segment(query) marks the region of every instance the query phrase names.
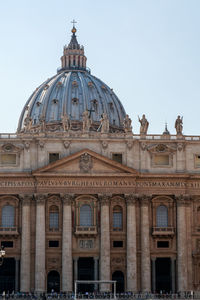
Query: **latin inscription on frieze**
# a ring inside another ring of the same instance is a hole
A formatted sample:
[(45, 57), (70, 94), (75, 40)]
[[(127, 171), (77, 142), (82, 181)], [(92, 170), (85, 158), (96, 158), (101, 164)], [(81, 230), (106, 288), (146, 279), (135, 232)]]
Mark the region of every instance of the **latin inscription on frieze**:
[(158, 180), (150, 181), (152, 180), (146, 181), (136, 181), (131, 178), (123, 179), (113, 179), (107, 180), (99, 178), (95, 179), (90, 178), (86, 179), (81, 178), (71, 179), (66, 179), (41, 179), (37, 181), (9, 180), (0, 180), (0, 188), (33, 188), (33, 187), (37, 188), (50, 187), (55, 188), (85, 188), (113, 188), (117, 187), (118, 188), (154, 188), (159, 189), (166, 188), (164, 189), (176, 188), (185, 189), (183, 188), (194, 189), (200, 189), (200, 181), (162, 181)]

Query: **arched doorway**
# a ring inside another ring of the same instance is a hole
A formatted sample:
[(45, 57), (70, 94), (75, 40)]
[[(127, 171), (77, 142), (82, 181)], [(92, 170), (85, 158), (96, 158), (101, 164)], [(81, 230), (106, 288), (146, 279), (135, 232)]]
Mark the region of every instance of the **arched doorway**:
[(60, 275), (57, 271), (53, 270), (48, 273), (47, 280), (47, 292), (50, 293), (53, 289), (56, 292), (60, 292)]
[(112, 275), (112, 280), (117, 281), (116, 286), (116, 292), (119, 293), (124, 292), (124, 275), (122, 271), (115, 271)]
[(15, 259), (13, 258), (4, 258), (3, 263), (0, 267), (0, 293), (2, 293), (4, 291), (8, 292), (9, 290), (10, 294), (14, 289), (15, 291)]

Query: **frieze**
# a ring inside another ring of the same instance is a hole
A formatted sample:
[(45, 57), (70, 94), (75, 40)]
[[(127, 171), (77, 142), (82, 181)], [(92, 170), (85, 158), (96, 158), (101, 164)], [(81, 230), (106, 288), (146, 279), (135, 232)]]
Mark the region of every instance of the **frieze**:
[(196, 190), (200, 190), (200, 181), (184, 181), (176, 180), (178, 181), (170, 180), (157, 180), (159, 181), (153, 180), (149, 180), (135, 181), (135, 178), (123, 178), (125, 179), (118, 178), (114, 179), (112, 178), (108, 179), (96, 178), (97, 179), (91, 178), (73, 178), (75, 179), (67, 178), (61, 178), (45, 179), (39, 178), (35, 181), (31, 179), (27, 180), (23, 178), (14, 180), (15, 179), (6, 179), (2, 177), (0, 180), (0, 188), (41, 188), (45, 187), (52, 188), (135, 188), (150, 189), (148, 188), (156, 189), (160, 189), (167, 192), (167, 189), (192, 189), (192, 191)]

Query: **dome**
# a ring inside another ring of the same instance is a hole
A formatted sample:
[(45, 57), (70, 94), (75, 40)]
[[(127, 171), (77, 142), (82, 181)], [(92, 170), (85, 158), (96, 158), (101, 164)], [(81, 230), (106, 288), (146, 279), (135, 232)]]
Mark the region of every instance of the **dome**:
[[(71, 129), (72, 130), (82, 130), (85, 124), (90, 124), (86, 126), (88, 131), (94, 131), (101, 130), (101, 123), (103, 118), (109, 122), (108, 132), (114, 132), (123, 131), (123, 122), (126, 116), (125, 111), (120, 101), (113, 91), (104, 82), (92, 75), (86, 67), (86, 58), (84, 54), (84, 48), (78, 44), (76, 37), (76, 28), (73, 26), (71, 40), (68, 46), (64, 46), (64, 52), (61, 58), (62, 65), (57, 74), (44, 82), (35, 90), (26, 103), (19, 120), (18, 129), (18, 133), (23, 132), (59, 131)], [(66, 126), (63, 127), (64, 121)]]

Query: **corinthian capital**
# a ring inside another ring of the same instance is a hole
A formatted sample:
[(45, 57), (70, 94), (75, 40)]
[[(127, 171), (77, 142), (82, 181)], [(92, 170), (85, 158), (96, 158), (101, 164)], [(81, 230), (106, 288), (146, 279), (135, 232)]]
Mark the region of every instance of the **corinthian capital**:
[(41, 205), (45, 204), (47, 198), (47, 194), (35, 194), (35, 198), (36, 202), (37, 205)]
[(187, 206), (191, 204), (191, 196), (186, 194), (184, 195), (180, 195), (176, 196), (176, 200), (177, 206)]
[(148, 206), (150, 202), (151, 198), (151, 196), (147, 195), (143, 195), (139, 196), (139, 201), (140, 199), (141, 206)]
[(127, 206), (131, 206), (135, 205), (138, 199), (138, 195), (134, 194), (126, 194), (125, 197)]
[(99, 194), (98, 197), (100, 201), (101, 206), (105, 205), (109, 205), (110, 204), (112, 195), (110, 194)]
[(20, 194), (19, 196), (23, 206), (25, 206), (26, 204), (26, 206), (30, 205), (31, 201), (33, 198), (33, 196), (32, 195), (24, 194)]
[(59, 195), (61, 196), (62, 201), (64, 205), (70, 205), (71, 206), (73, 202), (74, 198), (74, 195), (72, 194), (63, 194)]

